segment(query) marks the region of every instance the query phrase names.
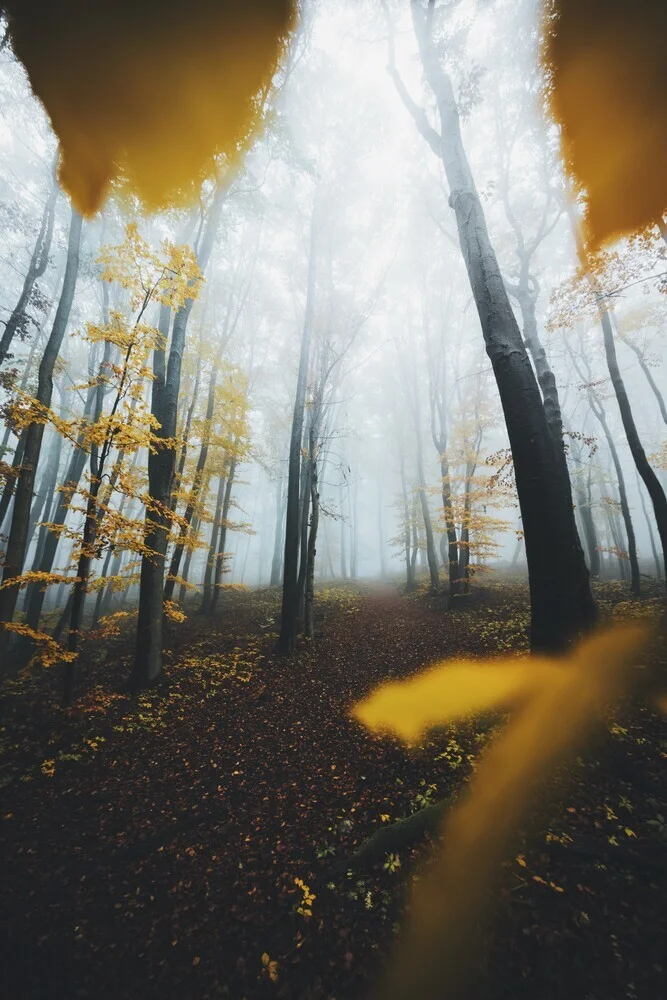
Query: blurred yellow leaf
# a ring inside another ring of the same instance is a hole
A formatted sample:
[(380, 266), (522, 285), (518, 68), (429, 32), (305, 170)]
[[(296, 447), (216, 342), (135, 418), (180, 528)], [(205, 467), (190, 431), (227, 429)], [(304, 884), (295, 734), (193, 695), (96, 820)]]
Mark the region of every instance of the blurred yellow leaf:
[(150, 210), (187, 195), (203, 176), (212, 174), (213, 157), (220, 153), (233, 157), (257, 123), (256, 97), (269, 87), (294, 16), (294, 0), (192, 0), (185, 6), (176, 0), (71, 0), (36, 4), (34, 0), (7, 0), (2, 7), (7, 14), (13, 49), (26, 68), (33, 90), (43, 103), (59, 139), (61, 151), (60, 179), (80, 212), (92, 215), (100, 206), (112, 181), (122, 176)]
[(664, 41), (667, 36), (667, 5), (661, 0), (554, 0), (544, 3), (545, 39), (543, 58), (549, 76), (548, 101), (553, 118), (560, 127), (567, 170), (586, 197), (589, 242), (592, 249), (614, 237), (634, 232), (661, 221), (667, 208), (667, 176), (664, 166), (667, 161), (667, 62), (664, 57)]
[(501, 735), (488, 745), (458, 805), (445, 817), (444, 850), (435, 856), (427, 876), (417, 882), (411, 907), (411, 922), (386, 981), (384, 1000), (433, 1000), (442, 996), (461, 997), (475, 950), (476, 937), (490, 899), (489, 888), (504, 859), (516, 855), (512, 849), (517, 830), (524, 822), (538, 790), (567, 753), (578, 747), (603, 709), (629, 686), (634, 662), (650, 631), (645, 626), (615, 627), (584, 640), (565, 657), (516, 660), (512, 659), (440, 666), (404, 683), (385, 685), (354, 709), (355, 716), (374, 730), (388, 730), (412, 744), (425, 729), (483, 710), (523, 702)]

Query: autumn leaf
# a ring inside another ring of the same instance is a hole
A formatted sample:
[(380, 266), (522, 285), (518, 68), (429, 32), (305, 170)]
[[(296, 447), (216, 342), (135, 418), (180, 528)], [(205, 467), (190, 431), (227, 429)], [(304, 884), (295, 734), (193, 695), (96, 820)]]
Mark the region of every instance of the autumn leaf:
[(661, 220), (667, 208), (667, 180), (663, 166), (667, 158), (667, 114), (664, 97), (667, 86), (667, 69), (663, 49), (667, 28), (667, 4), (653, 0), (561, 0), (545, 4), (543, 59), (548, 76), (548, 102), (552, 116), (560, 127), (567, 170), (587, 198), (587, 219), (590, 243), (593, 248), (612, 238), (640, 230)]
[(536, 792), (566, 754), (579, 745), (601, 710), (627, 688), (635, 658), (647, 639), (648, 628), (623, 625), (593, 636), (577, 645), (567, 657), (518, 661), (512, 658), (489, 662), (443, 665), (400, 684), (385, 685), (354, 709), (355, 716), (376, 731), (390, 731), (411, 744), (428, 728), (482, 711), (523, 700), (523, 705), (500, 736), (486, 750), (459, 805), (447, 815), (444, 831), (444, 850), (435, 856), (428, 875), (417, 883), (411, 909), (411, 921), (387, 980), (385, 1000), (408, 1000), (416, 995), (425, 1000), (442, 996), (461, 996), (471, 964), (476, 934), (489, 900), (489, 888), (503, 860), (510, 853), (516, 833), (529, 810)]
[(39, 4), (39, 17), (28, 0), (6, 0), (5, 7), (13, 49), (26, 68), (33, 90), (43, 103), (61, 144), (60, 180), (81, 212), (91, 216), (100, 206), (112, 182), (121, 176), (152, 210), (188, 192), (211, 170), (216, 153), (233, 157), (256, 124), (256, 95), (268, 88), (293, 21), (295, 3), (290, 0), (256, 0), (251, 4), (240, 4), (234, 0), (191, 0), (185, 11), (177, 0), (120, 0), (92, 3), (88, 0), (71, 0), (58, 4)]

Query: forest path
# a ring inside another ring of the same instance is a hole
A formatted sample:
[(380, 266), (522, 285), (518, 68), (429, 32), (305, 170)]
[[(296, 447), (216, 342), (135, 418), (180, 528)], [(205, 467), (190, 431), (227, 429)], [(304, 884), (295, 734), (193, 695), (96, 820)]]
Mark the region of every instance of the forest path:
[[(192, 614), (183, 625), (169, 627), (169, 683), (135, 701), (116, 693), (131, 654), (131, 633), (90, 643), (78, 704), (65, 714), (54, 706), (56, 676), (42, 677), (11, 698), (6, 740), (3, 898), (0, 942), (0, 994), (30, 998), (70, 996), (115, 1000), (203, 1000), (208, 997), (352, 1000), (362, 996), (392, 938), (409, 857), (397, 873), (384, 870), (328, 888), (326, 871), (380, 827), (459, 787), (481, 747), (474, 726), (458, 727), (445, 742), (441, 736), (410, 753), (393, 741), (371, 737), (348, 716), (351, 704), (384, 679), (406, 675), (445, 656), (502, 650), (522, 641), (527, 608), (524, 588), (500, 587), (479, 597), (469, 609), (448, 613), (422, 596), (407, 598), (388, 588), (332, 585), (318, 594), (315, 642), (302, 642), (292, 658), (273, 655), (279, 605), (276, 592), (229, 593), (215, 621)], [(626, 912), (619, 901), (632, 892), (622, 870), (615, 876), (569, 866), (555, 871), (538, 853), (531, 872), (516, 869), (524, 881), (504, 924), (518, 942), (511, 996), (584, 996), (579, 986), (593, 946), (585, 934), (576, 948), (568, 929), (583, 908), (592, 922), (604, 919), (623, 944), (614, 946), (607, 933), (593, 942), (610, 973), (601, 997), (624, 998), (612, 948), (658, 962), (653, 929), (638, 947), (636, 923), (647, 912), (661, 913), (649, 886)], [(573, 813), (559, 807), (557, 832), (590, 838), (603, 828), (602, 847), (630, 823), (640, 849), (650, 851), (652, 805), (643, 817), (619, 812), (620, 787), (611, 792), (585, 781)], [(653, 732), (645, 745), (641, 721), (625, 727), (628, 743), (641, 760), (658, 803), (659, 741)], [(573, 975), (558, 993), (522, 992), (526, 970), (533, 968), (549, 983)], [(559, 896), (530, 882), (532, 873), (567, 890)], [(568, 949), (568, 966), (559, 947), (543, 952), (547, 932)], [(584, 900), (575, 883), (587, 886)]]

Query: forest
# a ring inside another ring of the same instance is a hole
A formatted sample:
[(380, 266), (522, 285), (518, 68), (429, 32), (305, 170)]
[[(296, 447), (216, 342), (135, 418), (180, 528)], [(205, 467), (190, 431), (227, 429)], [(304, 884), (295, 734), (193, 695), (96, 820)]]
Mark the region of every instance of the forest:
[(650, 0), (380, 0), (104, 0), (10, 0), (0, 5), (0, 836), (4, 861), (0, 913), (0, 987), (3, 997), (196, 1000), (659, 1000), (667, 996), (667, 850), (665, 597), (667, 593), (667, 111), (666, 10)]

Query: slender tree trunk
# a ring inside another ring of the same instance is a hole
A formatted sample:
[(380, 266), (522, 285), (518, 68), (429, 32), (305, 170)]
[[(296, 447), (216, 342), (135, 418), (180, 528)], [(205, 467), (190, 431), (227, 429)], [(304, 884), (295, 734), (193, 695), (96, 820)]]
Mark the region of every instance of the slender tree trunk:
[[(33, 504), (30, 513), (30, 518), (28, 530), (26, 555), (37, 526), (43, 514), (48, 513), (49, 506), (56, 489), (60, 461), (62, 437), (56, 430), (48, 452), (47, 463)], [(39, 545), (39, 537), (35, 550), (35, 557), (37, 556)]]
[[(70, 457), (65, 476), (55, 506), (55, 511), (52, 517), (52, 524), (57, 527), (64, 526), (73, 497), (78, 487), (86, 461), (85, 438), (83, 431), (79, 436)], [(36, 554), (32, 569), (48, 574), (52, 571), (60, 539), (60, 532), (43, 527), (39, 532), (44, 534), (38, 545), (41, 554), (38, 562)], [(34, 629), (38, 629), (46, 590), (42, 585), (32, 584), (27, 588), (26, 605), (27, 624)], [(97, 387), (91, 386), (87, 393), (83, 414), (84, 422), (92, 415)]]
[[(353, 500), (349, 504), (351, 520), (351, 546), (350, 575), (353, 580), (358, 579), (358, 540), (359, 536), (358, 529), (359, 520), (358, 515), (358, 479), (355, 477), (352, 493)], [(350, 501), (350, 489), (348, 484), (348, 501)]]
[[(191, 544), (187, 550), (186, 557), (179, 590), (179, 604), (185, 604), (187, 593), (187, 587), (193, 554), (193, 548)], [(192, 536), (196, 537), (199, 530), (200, 520), (196, 515), (192, 522)]]
[(421, 432), (421, 422), (419, 418), (419, 402), (416, 387), (415, 388), (413, 400), (416, 440), (417, 469), (419, 481), (419, 497), (426, 539), (426, 553), (430, 579), (430, 589), (435, 592), (439, 589), (439, 563), (435, 547), (433, 530), (427, 498)]
[(270, 581), (270, 587), (279, 586), (282, 564), (282, 544), (285, 509), (285, 505), (283, 501), (283, 489), (282, 478), (278, 478), (276, 485), (276, 515), (273, 552)]
[[(312, 460), (309, 479), (311, 495), (311, 509), (310, 528), (307, 545), (307, 565), (305, 589), (304, 630), (306, 637), (312, 639), (314, 635), (313, 613), (314, 605), (314, 586), (316, 543), (319, 524), (319, 501), (317, 467), (317, 460)], [(310, 445), (314, 451), (315, 444)]]
[(305, 457), (302, 464), (300, 488), (301, 492), (299, 518), (299, 569), (297, 581), (297, 628), (303, 622), (304, 612), (305, 585), (307, 566), (307, 551), (310, 505), (310, 464)]
[(280, 631), (276, 649), (279, 654), (291, 654), (295, 645), (299, 597), (298, 582), (299, 550), (299, 514), (301, 447), (303, 432), (304, 413), (316, 282), (316, 258), (318, 214), (316, 201), (311, 215), (310, 238), (306, 302), (292, 423), (289, 455), (282, 602)]
[(56, 201), (60, 190), (54, 175), (51, 188), (44, 209), (37, 238), (19, 299), (6, 324), (0, 343), (0, 368), (9, 354), (15, 334), (19, 331), (28, 318), (26, 313), (36, 281), (45, 273), (48, 262), (53, 233)]
[(440, 451), (440, 464), (442, 488), (443, 510), (446, 532), (442, 539), (446, 541), (446, 548), (442, 555), (448, 572), (449, 588), (449, 595), (450, 601), (457, 596), (460, 586), (460, 572), (459, 561), (460, 557), (456, 527), (453, 517), (451, 493), (451, 483), (449, 465), (445, 452), (446, 448), (446, 439), (440, 443), (445, 445)]
[(610, 317), (608, 312), (604, 310), (601, 318), (605, 351), (608, 368), (618, 404), (628, 444), (637, 470), (645, 485), (651, 499), (662, 548), (663, 569), (667, 570), (667, 497), (656, 475), (647, 458), (639, 436), (623, 379), (618, 365)]
[(652, 523), (646, 505), (642, 488), (642, 484), (639, 479), (638, 473), (636, 471), (636, 480), (637, 490), (647, 527), (651, 549), (656, 569), (656, 579), (662, 580), (662, 569), (654, 535)]
[(219, 535), (218, 550), (215, 562), (214, 575), (214, 583), (210, 600), (210, 605), (206, 612), (210, 616), (214, 615), (220, 593), (222, 576), (224, 569), (224, 559), (227, 529), (233, 483), (235, 478), (237, 459), (235, 454), (231, 461), (225, 487), (221, 524)]
[(77, 567), (76, 581), (73, 587), (67, 649), (72, 656), (65, 664), (62, 695), (62, 704), (64, 708), (71, 704), (73, 693), (75, 670), (75, 661), (74, 656), (78, 650), (85, 600), (87, 592), (91, 562), (97, 534), (98, 524), (97, 498), (101, 481), (96, 477), (91, 483), (86, 508), (86, 512), (80, 552)]
[(217, 369), (214, 368), (210, 379), (205, 419), (206, 425), (199, 454), (192, 487), (183, 517), (185, 524), (181, 525), (178, 541), (175, 546), (164, 591), (164, 600), (169, 602), (172, 598), (175, 584), (177, 578), (189, 528), (199, 501), (210, 442), (211, 425), (214, 415)]
[[(592, 579), (599, 578), (601, 569), (600, 560), (599, 542), (591, 505), (590, 476), (589, 472), (586, 488), (577, 473), (574, 483), (578, 509), (589, 558), (589, 568)], [(583, 462), (580, 448), (576, 443), (575, 438), (571, 436), (571, 448), (575, 464), (583, 471)]]
[(377, 517), (378, 536), (380, 571), (380, 579), (385, 580), (388, 576), (384, 521), (383, 494), (382, 482), (378, 481), (377, 502), (378, 500)]
[(625, 482), (622, 466), (615, 443), (607, 422), (603, 406), (599, 400), (594, 398), (590, 388), (588, 394), (591, 408), (602, 428), (606, 439), (614, 467), (618, 486), (621, 510), (627, 537), (627, 549), (631, 572), (631, 591), (634, 596), (639, 596), (641, 589), (640, 574), (637, 554), (635, 534), (629, 507)]
[[(170, 510), (176, 455), (173, 443), (177, 429), (177, 415), (182, 363), (187, 327), (194, 299), (187, 299), (174, 318), (168, 361), (165, 368), (165, 351), (154, 351), (154, 373), (156, 377), (152, 387), (151, 411), (161, 426), (156, 434), (157, 449), (149, 453), (148, 469), (149, 489), (149, 505), (146, 512), (144, 544), (146, 550), (142, 558), (136, 645), (134, 663), (129, 682), (130, 689), (140, 690), (154, 683), (162, 673), (162, 647), (164, 571), (170, 522)], [(198, 263), (202, 274), (206, 270), (219, 226), (222, 208), (230, 183), (218, 181), (198, 255)], [(168, 320), (168, 315), (162, 314), (162, 321)], [(160, 325), (160, 332), (165, 336), (165, 330)]]
[(411, 521), (410, 508), (405, 475), (403, 455), (401, 457), (401, 493), (403, 508), (404, 532), (404, 553), (406, 569), (406, 589), (409, 593), (415, 589), (414, 567), (414, 563), (411, 557)]
[[(20, 574), (24, 559), (29, 525), (29, 516), (36, 473), (44, 431), (44, 422), (33, 422), (28, 427), (21, 471), (18, 476), (12, 520), (5, 556), (4, 570), (2, 580), (5, 585)], [(37, 394), (36, 398), (41, 407), (50, 408), (53, 389), (53, 372), (69, 319), (78, 276), (82, 220), (80, 215), (72, 208), (68, 245), (67, 261), (61, 294), (52, 329), (39, 368)], [(10, 622), (13, 618), (18, 596), (18, 586), (9, 585), (0, 590), (0, 622)]]
[(340, 517), (340, 548), (341, 570), (341, 576), (343, 580), (348, 579), (347, 554), (347, 538), (346, 525), (344, 511), (344, 492), (342, 486), (339, 489)]
[(21, 472), (23, 460), (28, 433), (27, 427), (22, 430), (17, 442), (12, 462), (12, 471), (7, 473), (6, 479), (0, 499), (0, 528), (4, 527), (4, 523), (7, 516), (14, 493), (15, 486)]
[(221, 526), (222, 510), (225, 493), (226, 477), (222, 474), (219, 478), (214, 519), (213, 521), (204, 574), (202, 600), (199, 613), (207, 613), (211, 602), (214, 570), (217, 553), (218, 539)]
[(631, 342), (628, 338), (622, 337), (623, 342), (633, 351), (637, 358), (640, 366), (655, 397), (658, 404), (661, 416), (665, 424), (667, 424), (667, 409), (664, 398), (645, 360), (644, 355), (640, 348)]

